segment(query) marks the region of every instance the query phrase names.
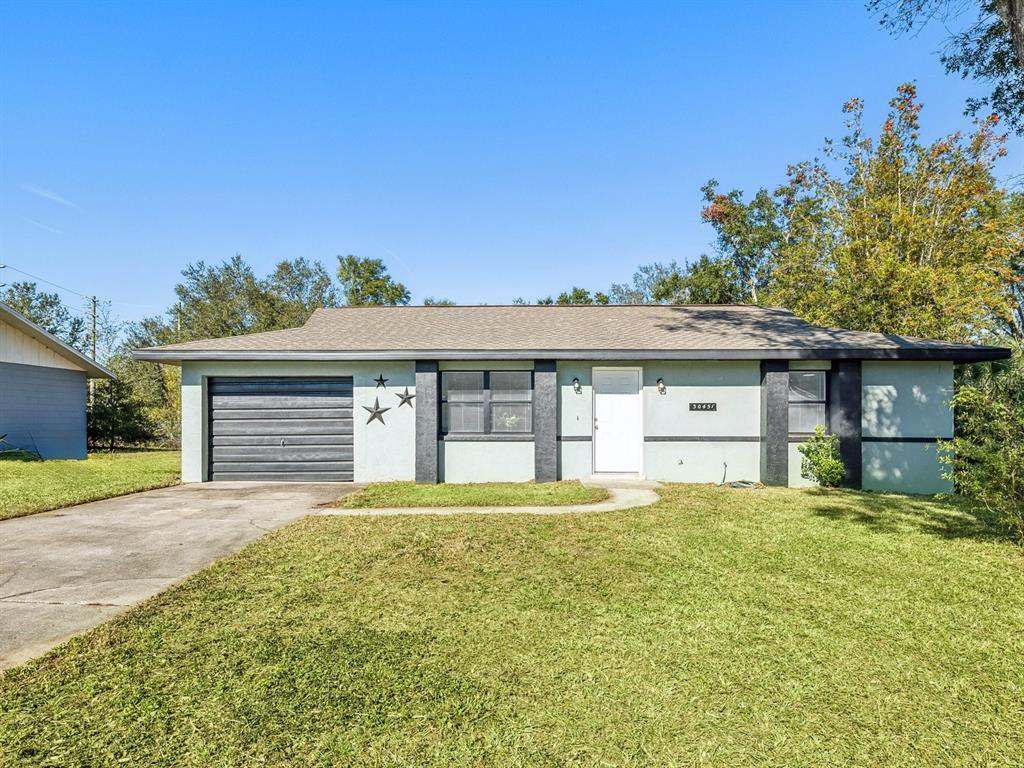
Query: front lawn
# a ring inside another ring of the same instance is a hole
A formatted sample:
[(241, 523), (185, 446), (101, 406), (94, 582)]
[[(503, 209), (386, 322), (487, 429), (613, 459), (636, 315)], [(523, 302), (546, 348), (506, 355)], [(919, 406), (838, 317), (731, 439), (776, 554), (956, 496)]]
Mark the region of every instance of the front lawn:
[(309, 517), (269, 535), (130, 612), (0, 678), (0, 764), (63, 766), (149, 765), (166, 766), (534, 766), (894, 766), (1019, 765), (1024, 749), (1024, 555), (988, 522), (955, 504), (910, 497), (781, 489), (747, 490), (669, 485), (660, 504), (631, 511), (553, 516)]
[(127, 451), (111, 453), (92, 453), (87, 460), (40, 460), (27, 454), (9, 453), (0, 455), (0, 520), (160, 487), (177, 484), (180, 477), (180, 453), (171, 451)]
[(576, 480), (546, 483), (521, 483), (499, 482), (490, 483), (425, 485), (408, 482), (394, 482), (374, 484), (340, 499), (337, 506), (348, 508), (433, 507), (550, 506), (583, 504), (604, 501), (609, 493), (601, 488), (586, 487)]

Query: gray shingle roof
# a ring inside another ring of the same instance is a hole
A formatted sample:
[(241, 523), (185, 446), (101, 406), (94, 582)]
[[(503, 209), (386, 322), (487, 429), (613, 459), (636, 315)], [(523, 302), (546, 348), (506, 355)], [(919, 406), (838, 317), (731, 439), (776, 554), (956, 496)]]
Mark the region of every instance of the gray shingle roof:
[(1009, 350), (822, 327), (809, 324), (786, 310), (745, 305), (645, 305), (567, 306), (512, 305), (506, 306), (349, 307), (316, 310), (304, 326), (291, 329), (177, 344), (136, 351), (140, 359), (171, 361), (194, 359), (463, 359), (494, 357), (609, 358), (622, 359), (800, 359), (854, 357), (870, 359), (951, 359), (961, 361), (1008, 357)]

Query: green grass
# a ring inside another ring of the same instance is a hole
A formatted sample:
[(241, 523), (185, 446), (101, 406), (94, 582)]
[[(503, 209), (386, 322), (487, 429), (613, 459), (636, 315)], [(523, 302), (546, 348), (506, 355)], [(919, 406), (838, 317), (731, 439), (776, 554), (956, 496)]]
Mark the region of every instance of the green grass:
[(125, 452), (90, 454), (88, 460), (53, 460), (41, 461), (27, 454), (9, 453), (0, 455), (0, 520), (160, 487), (177, 484), (180, 477), (180, 454), (172, 451), (131, 451)]
[(955, 504), (911, 497), (779, 489), (751, 490), (669, 486), (658, 505), (630, 511), (552, 516), (310, 517), (269, 535), (136, 609), (0, 678), (0, 765), (331, 766), (944, 766), (1019, 765), (1024, 749), (1024, 555), (993, 524)]
[(351, 508), (425, 507), (549, 506), (582, 504), (603, 501), (608, 497), (608, 492), (601, 488), (584, 487), (579, 481), (562, 481), (547, 483), (490, 483), (422, 485), (409, 482), (391, 482), (374, 484), (339, 499), (337, 506)]

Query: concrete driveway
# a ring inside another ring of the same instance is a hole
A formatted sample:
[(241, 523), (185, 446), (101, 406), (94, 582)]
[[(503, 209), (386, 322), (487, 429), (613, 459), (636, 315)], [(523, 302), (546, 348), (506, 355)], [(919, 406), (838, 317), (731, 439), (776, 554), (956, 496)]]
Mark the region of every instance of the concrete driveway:
[(41, 654), (70, 637), (96, 625), (268, 532), (310, 512), (317, 506), (358, 488), (352, 485), (289, 483), (204, 483), (161, 489), (0, 522), (0, 668), (9, 667)]

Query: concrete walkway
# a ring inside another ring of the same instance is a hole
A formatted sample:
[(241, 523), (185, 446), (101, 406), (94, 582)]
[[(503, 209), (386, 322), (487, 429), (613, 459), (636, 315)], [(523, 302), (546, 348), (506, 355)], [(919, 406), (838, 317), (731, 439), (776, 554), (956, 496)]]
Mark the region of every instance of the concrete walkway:
[(155, 490), (0, 522), (0, 669), (25, 661), (151, 596), (266, 533), (315, 510), (316, 506), (360, 487), (351, 485), (288, 483), (205, 483)]
[(577, 505), (547, 506), (452, 507), (406, 507), (354, 509), (334, 508), (320, 510), (320, 514), (336, 516), (384, 516), (419, 515), (499, 514), (556, 515), (578, 513), (607, 512), (651, 505), (658, 501), (659, 497), (655, 490), (661, 483), (631, 479), (603, 479), (583, 482), (586, 486), (607, 488), (610, 498), (601, 502)]

